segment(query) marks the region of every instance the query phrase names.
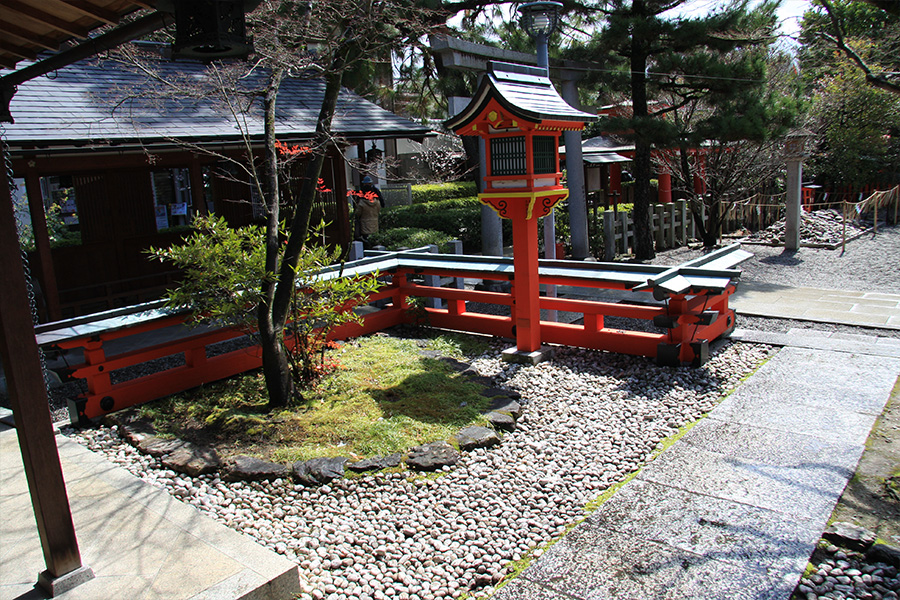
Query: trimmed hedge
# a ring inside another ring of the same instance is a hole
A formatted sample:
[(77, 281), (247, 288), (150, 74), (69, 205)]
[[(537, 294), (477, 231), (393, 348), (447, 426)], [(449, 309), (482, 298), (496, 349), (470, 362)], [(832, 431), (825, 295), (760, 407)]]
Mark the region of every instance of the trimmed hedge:
[(441, 184), (424, 184), (412, 186), (412, 203), (416, 204), (460, 198), (471, 197), (477, 195), (477, 189), (474, 182), (453, 182)]
[(392, 207), (381, 212), (381, 227), (385, 232), (392, 229), (410, 228), (443, 232), (453, 238), (460, 239), (466, 248), (480, 247), (480, 225), (481, 205), (475, 197), (446, 200), (441, 202), (430, 202), (405, 206)]
[(383, 245), (389, 250), (397, 250), (401, 248), (418, 248), (432, 244), (438, 245), (440, 252), (450, 252), (450, 241), (456, 238), (440, 231), (408, 227), (401, 227), (399, 228), (383, 230), (376, 234), (372, 234), (369, 239), (371, 245)]

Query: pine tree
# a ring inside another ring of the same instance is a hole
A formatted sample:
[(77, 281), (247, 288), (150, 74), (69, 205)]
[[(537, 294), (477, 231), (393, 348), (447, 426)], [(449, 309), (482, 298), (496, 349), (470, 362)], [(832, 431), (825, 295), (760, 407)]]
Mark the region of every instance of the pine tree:
[[(600, 4), (598, 10), (605, 16), (605, 24), (582, 49), (575, 52), (573, 56), (602, 64), (607, 67), (592, 77), (604, 92), (630, 95), (631, 114), (602, 120), (597, 126), (604, 131), (626, 133), (635, 145), (633, 174), (635, 178), (634, 221), (636, 258), (646, 261), (655, 255), (650, 227), (651, 171), (653, 150), (675, 147), (686, 138), (677, 123), (666, 115), (676, 109), (671, 105), (652, 103), (663, 98), (664, 94), (676, 92), (682, 103), (696, 102), (705, 98), (714, 100), (723, 108), (728, 106), (727, 96), (734, 96), (734, 105), (746, 86), (737, 86), (735, 80), (744, 80), (742, 69), (750, 74), (746, 82), (759, 87), (764, 85), (753, 59), (741, 64), (734, 61), (735, 50), (767, 45), (773, 38), (775, 2), (765, 2), (753, 10), (747, 0), (735, 1), (720, 10), (701, 17), (671, 18), (664, 13), (685, 4), (687, 0), (611, 0)], [(716, 132), (716, 128), (698, 128), (690, 143)], [(731, 119), (731, 136), (742, 137), (739, 129), (745, 125), (738, 119)]]

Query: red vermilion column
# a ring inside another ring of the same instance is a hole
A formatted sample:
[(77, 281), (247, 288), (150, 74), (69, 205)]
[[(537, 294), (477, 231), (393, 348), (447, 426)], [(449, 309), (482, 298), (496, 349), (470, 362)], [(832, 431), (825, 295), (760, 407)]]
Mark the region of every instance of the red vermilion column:
[(658, 175), (658, 198), (660, 203), (672, 203), (672, 193), (671, 174), (664, 172), (660, 172)]
[(515, 279), (514, 284), (514, 317), (515, 321), (517, 350), (521, 352), (533, 352), (539, 350), (541, 346), (538, 261), (539, 256), (537, 218), (527, 219), (528, 200), (515, 203), (512, 216)]

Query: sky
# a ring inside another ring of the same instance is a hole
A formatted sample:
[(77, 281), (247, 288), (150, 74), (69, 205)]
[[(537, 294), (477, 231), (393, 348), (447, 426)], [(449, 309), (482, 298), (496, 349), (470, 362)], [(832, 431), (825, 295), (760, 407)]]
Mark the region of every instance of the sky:
[[(782, 33), (787, 36), (795, 36), (799, 34), (800, 24), (803, 14), (810, 6), (810, 0), (783, 0), (778, 12), (781, 23)], [(724, 4), (721, 0), (691, 0), (684, 5), (670, 12), (674, 15), (701, 15), (707, 13)]]

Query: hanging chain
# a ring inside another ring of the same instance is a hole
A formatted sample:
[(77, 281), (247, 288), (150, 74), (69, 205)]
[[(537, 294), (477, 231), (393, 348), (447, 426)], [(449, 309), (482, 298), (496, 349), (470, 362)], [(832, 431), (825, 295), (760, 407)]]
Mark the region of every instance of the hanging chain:
[[(25, 233), (30, 225), (25, 223), (20, 217), (19, 211), (13, 201), (13, 208), (20, 249), (28, 299), (31, 311), (33, 325), (39, 325), (39, 317), (37, 309), (37, 301), (27, 249), (24, 243)], [(0, 125), (0, 150), (3, 154), (5, 175), (11, 201), (18, 195), (18, 188), (15, 181), (10, 150), (6, 138), (6, 128)], [(44, 351), (38, 346), (39, 357), (45, 388), (49, 394), (51, 380)]]

